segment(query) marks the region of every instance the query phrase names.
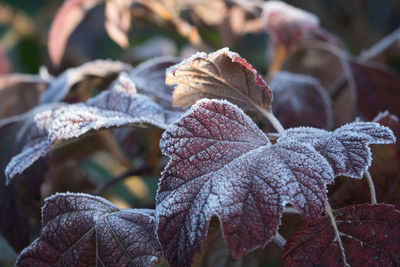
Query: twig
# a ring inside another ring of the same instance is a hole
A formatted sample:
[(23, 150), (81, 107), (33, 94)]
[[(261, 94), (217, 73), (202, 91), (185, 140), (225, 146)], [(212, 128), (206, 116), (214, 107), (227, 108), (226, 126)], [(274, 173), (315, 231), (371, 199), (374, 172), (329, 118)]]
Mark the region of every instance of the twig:
[(96, 189), (93, 191), (93, 195), (103, 195), (107, 189), (120, 182), (121, 182), (131, 176), (140, 175), (142, 175), (150, 171), (152, 169), (147, 165), (145, 164), (137, 168), (129, 170), (117, 176), (106, 183), (100, 186)]
[(282, 134), (284, 132), (284, 128), (280, 122), (274, 115), (271, 110), (268, 113), (268, 111), (261, 109), (259, 109), (262, 113), (269, 121), (276, 130), (277, 130), (278, 134)]
[(368, 49), (362, 51), (360, 55), (360, 59), (364, 61), (374, 58), (391, 46), (394, 42), (400, 39), (400, 28), (399, 28), (394, 31), (382, 39), (374, 45)]
[(344, 267), (345, 266), (351, 267), (350, 266), (347, 262), (343, 244), (341, 239), (339, 230), (338, 229), (332, 209), (328, 201), (325, 202), (325, 207), (326, 213), (329, 217), (331, 221), (331, 223), (334, 229), (337, 241), (338, 241), (342, 255), (344, 263)]
[(367, 180), (370, 191), (371, 201), (372, 204), (377, 204), (376, 194), (374, 184), (371, 176), (369, 171), (366, 171), (365, 174), (365, 176)]
[(133, 166), (131, 162), (126, 156), (117, 143), (114, 137), (109, 131), (110, 130), (104, 130), (99, 132), (98, 136), (102, 142), (104, 146), (121, 164), (129, 169), (131, 169)]
[(279, 247), (279, 248), (283, 249), (283, 247), (284, 247), (286, 243), (286, 239), (283, 236), (282, 237), (278, 231), (274, 237), (273, 236), (273, 240)]

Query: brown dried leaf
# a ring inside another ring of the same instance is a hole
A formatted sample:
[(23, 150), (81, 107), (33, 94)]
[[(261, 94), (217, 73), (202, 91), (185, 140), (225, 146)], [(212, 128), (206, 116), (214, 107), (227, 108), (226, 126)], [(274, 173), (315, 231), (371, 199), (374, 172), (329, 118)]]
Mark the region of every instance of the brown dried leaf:
[(183, 106), (191, 105), (201, 98), (213, 98), (226, 99), (238, 105), (245, 110), (268, 112), (271, 110), (272, 94), (267, 84), (252, 66), (246, 60), (242, 58), (236, 53), (232, 52), (226, 47), (210, 54), (198, 53), (167, 70), (166, 79), (166, 84), (177, 84), (173, 94), (173, 104)]

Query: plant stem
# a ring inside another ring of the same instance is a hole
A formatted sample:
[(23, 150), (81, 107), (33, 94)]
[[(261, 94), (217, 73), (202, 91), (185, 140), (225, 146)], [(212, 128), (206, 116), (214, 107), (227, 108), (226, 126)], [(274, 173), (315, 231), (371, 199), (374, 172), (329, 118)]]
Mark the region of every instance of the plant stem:
[(273, 52), (272, 59), (269, 70), (268, 75), (269, 79), (271, 77), (277, 72), (281, 69), (286, 60), (288, 56), (288, 52), (286, 48), (282, 45), (276, 42), (273, 42), (272, 44), (274, 48), (273, 49), (272, 54)]
[(275, 236), (274, 235), (273, 240), (282, 250), (283, 248), (284, 247), (286, 243), (286, 239), (277, 232)]
[(277, 130), (278, 134), (282, 134), (284, 132), (284, 128), (277, 118), (276, 118), (272, 112), (273, 111), (268, 111), (261, 109), (260, 110), (263, 114), (269, 121), (276, 130)]
[(366, 171), (365, 174), (365, 176), (367, 180), (370, 191), (371, 199), (371, 204), (377, 204), (376, 195), (374, 184), (371, 176), (369, 171)]
[(100, 196), (104, 194), (107, 189), (116, 184), (126, 179), (131, 176), (140, 175), (142, 175), (147, 172), (150, 171), (150, 167), (147, 165), (142, 165), (142, 166), (127, 171), (117, 176), (106, 183), (100, 186), (91, 193), (94, 195), (98, 195)]
[(325, 203), (325, 207), (326, 213), (329, 217), (331, 221), (331, 223), (334, 229), (337, 241), (338, 241), (342, 255), (343, 260), (344, 262), (344, 266), (346, 266), (350, 267), (351, 266), (347, 263), (345, 253), (344, 248), (337, 225), (334, 217), (332, 208), (327, 200)]
[(103, 130), (98, 133), (98, 136), (106, 149), (125, 167), (129, 169), (133, 167), (131, 162), (130, 161), (125, 155), (117, 143), (114, 137), (110, 132), (109, 130)]
[(400, 36), (400, 28), (399, 28), (394, 31), (382, 39), (374, 45), (368, 49), (361, 52), (360, 57), (361, 60), (365, 61), (373, 58), (377, 56), (384, 51), (389, 47), (396, 41), (399, 40)]

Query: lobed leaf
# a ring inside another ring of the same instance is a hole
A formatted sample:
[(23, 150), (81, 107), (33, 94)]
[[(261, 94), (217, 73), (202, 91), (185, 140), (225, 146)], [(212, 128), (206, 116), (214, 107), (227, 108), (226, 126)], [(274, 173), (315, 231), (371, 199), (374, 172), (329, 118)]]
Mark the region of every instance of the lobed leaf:
[(310, 126), (318, 128), (323, 128), (327, 129), (332, 127), (333, 121), (331, 100), (325, 89), (322, 86), (316, 79), (310, 76), (290, 73), (291, 72), (282, 71), (274, 75), (269, 85), (274, 95), (274, 100), (273, 111), (274, 113), (285, 128), (300, 126)]
[(224, 239), (236, 258), (256, 248), (265, 246), (276, 233), (284, 206), (288, 203), (292, 203), (306, 220), (311, 220), (322, 212), (326, 198), (326, 184), (333, 181), (333, 173), (327, 161), (309, 144), (282, 141), (272, 145), (266, 136), (240, 109), (226, 101), (205, 99), (196, 103), (191, 110), (164, 132), (160, 145), (162, 152), (172, 158), (162, 174), (157, 195), (157, 207), (156, 211), (157, 233), (167, 259), (174, 266), (187, 266), (191, 264), (195, 253), (199, 252), (207, 234), (208, 225), (212, 216), (217, 216), (221, 222)]
[(132, 69), (130, 65), (123, 63), (119, 61), (105, 60), (94, 60), (96, 61), (89, 62), (77, 67), (68, 69), (52, 81), (47, 89), (40, 97), (40, 103), (45, 103), (58, 102), (63, 100), (67, 95), (73, 86), (88, 77), (91, 76), (104, 78), (111, 75), (115, 75), (122, 71), (128, 71)]
[(390, 129), (374, 122), (354, 122), (345, 125), (337, 129), (333, 132), (329, 132), (321, 129), (306, 127), (293, 128), (285, 131), (278, 141), (287, 141), (309, 143), (320, 153), (325, 157), (333, 169), (335, 176), (343, 175), (354, 178), (362, 178), (364, 174), (368, 169), (371, 164), (372, 158), (368, 145), (373, 144), (387, 144), (394, 143), (396, 139)]
[(270, 35), (273, 41), (281, 44), (288, 49), (292, 47), (311, 30), (318, 28), (319, 22), (318, 17), (313, 14), (280, 1), (268, 1), (264, 3), (262, 17), (262, 23), (265, 29)]
[(99, 3), (103, 2), (105, 0), (66, 0), (58, 11), (52, 23), (49, 33), (47, 45), (48, 45), (49, 53), (51, 61), (56, 65), (59, 65), (63, 56), (67, 41), (70, 35), (83, 19), (87, 11), (89, 10)]
[(201, 98), (213, 98), (226, 99), (238, 105), (245, 110), (264, 110), (269, 112), (271, 108), (272, 98), (272, 94), (266, 83), (262, 78), (250, 64), (236, 53), (232, 52), (228, 48), (224, 48), (210, 54), (202, 53), (198, 53), (176, 65), (169, 68), (166, 73), (166, 84), (177, 84), (173, 94), (173, 104), (183, 106), (191, 105)]
[(155, 235), (154, 212), (150, 210), (139, 210), (129, 209), (121, 210), (105, 199), (85, 194), (67, 193), (59, 193), (46, 199), (42, 211), (42, 231), (40, 237), (22, 251), (17, 260), (16, 266), (41, 266), (45, 265), (68, 266), (94, 265), (109, 266), (148, 266), (159, 261), (162, 254)]
[[(400, 212), (390, 205), (382, 204), (373, 205), (367, 204), (350, 206), (334, 211), (334, 214), (343, 245), (347, 263), (351, 266), (398, 266), (400, 263)], [(287, 266), (343, 266), (344, 264), (339, 244), (335, 237), (335, 233), (328, 215), (315, 220), (314, 222), (304, 227), (290, 238), (285, 246), (282, 256)]]

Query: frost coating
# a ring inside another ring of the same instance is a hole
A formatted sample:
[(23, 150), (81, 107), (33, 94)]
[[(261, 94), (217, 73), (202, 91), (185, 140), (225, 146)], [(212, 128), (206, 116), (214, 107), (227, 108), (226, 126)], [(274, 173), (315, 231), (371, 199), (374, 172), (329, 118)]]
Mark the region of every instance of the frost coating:
[(178, 64), (167, 69), (166, 74), (166, 84), (177, 84), (173, 94), (173, 104), (181, 106), (188, 106), (193, 104), (198, 100), (204, 98), (211, 98), (226, 99), (238, 105), (245, 110), (255, 111), (260, 109), (270, 111), (272, 100), (272, 94), (267, 84), (250, 64), (236, 53), (232, 52), (227, 48), (223, 48), (215, 52), (208, 54), (199, 52)]
[(368, 144), (390, 144), (396, 141), (392, 131), (388, 128), (374, 122), (354, 122), (345, 125), (337, 129), (333, 132), (329, 132), (324, 130), (308, 127), (304, 127), (294, 128), (286, 130), (278, 142), (287, 141), (310, 143), (317, 151), (327, 159), (333, 170), (336, 176), (343, 175), (354, 178), (362, 178), (364, 173), (371, 166), (372, 156)]
[(6, 179), (6, 183), (9, 184), (15, 175), (20, 174), (38, 159), (48, 153), (52, 145), (48, 139), (48, 129), (56, 117), (60, 115), (60, 110), (64, 105), (60, 103), (55, 103), (37, 107), (36, 109), (16, 117), (12, 120), (10, 120), (6, 123), (1, 125), (0, 127), (4, 127), (11, 123), (16, 123), (20, 125), (20, 128), (16, 135), (15, 142), (15, 153), (6, 167), (5, 171)]
[(52, 142), (79, 137), (91, 130), (98, 130), (102, 128), (115, 127), (137, 124), (147, 124), (162, 128), (165, 128), (180, 115), (180, 113), (166, 110), (146, 96), (136, 93), (136, 88), (130, 79), (126, 74), (121, 74), (117, 83), (109, 90), (104, 92), (93, 98), (88, 100), (86, 104), (82, 104), (71, 105), (63, 109), (63, 114), (54, 121), (49, 131), (49, 138)]
[(104, 77), (124, 71), (128, 71), (132, 68), (130, 65), (123, 63), (119, 61), (105, 60), (96, 60), (91, 62), (88, 62), (78, 67), (69, 69), (64, 72), (56, 78), (52, 80), (47, 90), (41, 95), (40, 99), (40, 103), (48, 103), (62, 101), (66, 97), (73, 85), (77, 83), (82, 81), (85, 77), (90, 76)]
[(159, 261), (161, 255), (161, 251), (155, 235), (154, 214), (146, 210), (142, 211), (133, 209), (121, 210), (105, 199), (85, 194), (65, 193), (54, 195), (46, 199), (42, 211), (42, 222), (43, 226), (41, 236), (37, 239), (21, 253), (17, 260), (16, 266), (49, 265), (75, 266), (88, 265), (113, 266), (149, 266)]
[(265, 246), (276, 233), (284, 205), (291, 202), (306, 220), (311, 220), (322, 212), (326, 198), (326, 184), (333, 181), (333, 173), (327, 161), (309, 144), (286, 142), (272, 145), (266, 137), (243, 111), (227, 101), (205, 99), (197, 102), (183, 117), (164, 132), (160, 145), (162, 152), (172, 158), (162, 175), (158, 190), (156, 215), (158, 236), (166, 257), (173, 266), (185, 266), (191, 264), (194, 254), (198, 252), (206, 236), (209, 222), (212, 216), (216, 216), (220, 219), (224, 238), (236, 258), (256, 248)]

